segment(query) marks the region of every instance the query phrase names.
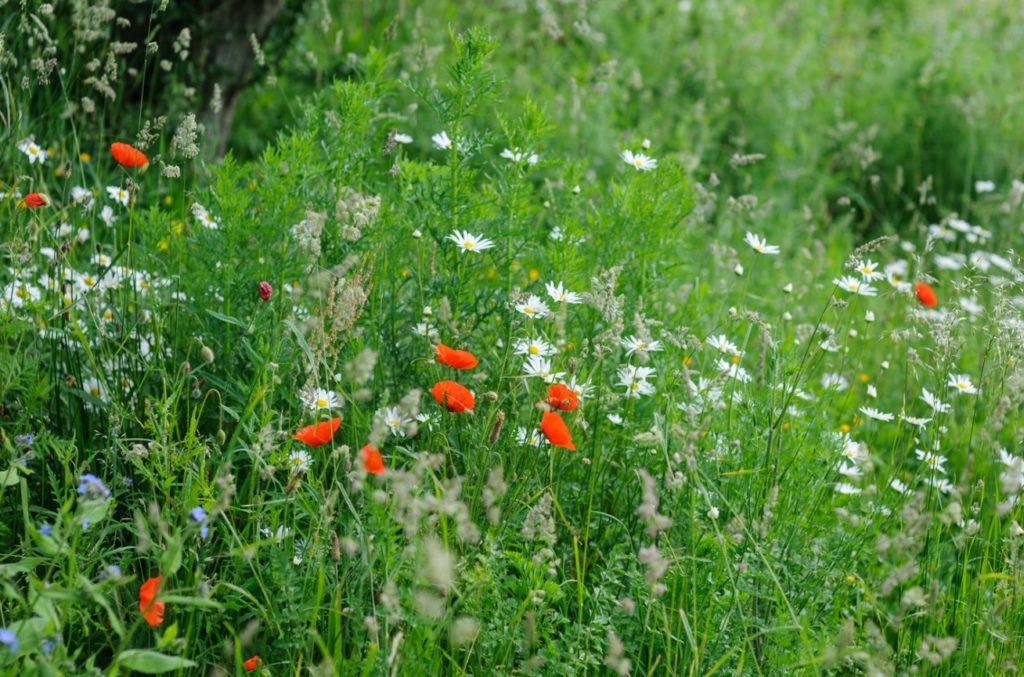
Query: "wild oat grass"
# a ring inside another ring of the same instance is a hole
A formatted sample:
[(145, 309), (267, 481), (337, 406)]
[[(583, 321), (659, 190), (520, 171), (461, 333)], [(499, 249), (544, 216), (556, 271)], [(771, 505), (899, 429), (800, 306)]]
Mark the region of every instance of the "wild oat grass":
[[(192, 31), (163, 29), (184, 5), (154, 4), (145, 45), (119, 39), (132, 22), (114, 6), (79, 3), (1, 5), (0, 216), (0, 670), (7, 674), (181, 673), (346, 674), (1014, 674), (1024, 652), (1021, 523), (1024, 302), (1019, 246), (1024, 201), (1017, 124), (1021, 10), (1012, 3), (888, 3), (726, 2), (454, 4), (438, 0), (416, 7), (365, 4), (343, 12), (326, 2), (309, 9), (288, 51), (243, 35), (260, 80), (243, 97), (225, 157), (204, 121), (225, 92), (195, 92)], [(163, 95), (141, 95), (158, 70)]]

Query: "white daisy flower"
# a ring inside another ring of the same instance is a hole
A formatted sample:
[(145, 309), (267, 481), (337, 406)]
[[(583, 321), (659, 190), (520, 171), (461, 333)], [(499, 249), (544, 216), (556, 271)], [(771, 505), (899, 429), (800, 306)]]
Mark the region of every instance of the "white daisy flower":
[(938, 472), (945, 472), (945, 468), (944, 465), (947, 459), (940, 455), (928, 451), (924, 451), (920, 449), (915, 449), (915, 456), (933, 471)]
[(722, 359), (718, 359), (716, 364), (718, 369), (721, 373), (729, 378), (733, 378), (742, 383), (750, 382), (752, 377), (749, 374), (743, 367), (736, 363)]
[(954, 487), (947, 479), (933, 476), (925, 479), (925, 483), (932, 487), (937, 489), (942, 493), (951, 493)]
[(901, 494), (906, 495), (910, 495), (913, 491), (907, 485), (897, 478), (892, 478), (889, 483), (889, 486), (894, 490)]
[(554, 354), (555, 350), (553, 346), (543, 338), (538, 337), (531, 339), (516, 339), (514, 346), (514, 350), (516, 354), (532, 356), (537, 355), (543, 357), (547, 357)]
[(969, 375), (961, 374), (951, 374), (947, 385), (958, 392), (958, 394), (977, 394), (977, 388), (973, 385)]
[(432, 135), (431, 139), (435, 147), (441, 150), (450, 150), (454, 144), (445, 131), (438, 132), (440, 133)]
[(894, 420), (895, 416), (891, 413), (881, 411), (871, 407), (861, 407), (859, 411), (869, 418), (880, 421), (887, 422)]
[(521, 313), (529, 317), (538, 318), (542, 318), (548, 315), (550, 311), (545, 302), (536, 295), (530, 295), (526, 300), (521, 303), (515, 304), (515, 308)]
[(398, 437), (405, 437), (405, 431), (404, 427), (412, 421), (403, 415), (397, 407), (390, 407), (385, 409), (381, 412), (380, 416), (391, 434)]
[(305, 407), (314, 411), (333, 409), (340, 406), (340, 401), (336, 393), (322, 388), (314, 388), (301, 395), (301, 399)]
[(866, 282), (870, 282), (885, 279), (885, 275), (877, 270), (878, 264), (875, 262), (868, 260), (861, 260), (856, 265), (857, 272), (859, 272)]
[(307, 472), (312, 461), (311, 457), (307, 451), (302, 449), (298, 449), (291, 452), (288, 457), (288, 464), (291, 474), (295, 475)]
[(542, 443), (541, 437), (536, 430), (529, 430), (522, 427), (517, 428), (516, 437), (518, 443), (522, 445), (534, 447), (540, 447)]
[(822, 376), (821, 381), (822, 388), (827, 390), (830, 389), (845, 390), (849, 385), (849, 380), (840, 374), (834, 373), (827, 373)]
[(413, 137), (407, 134), (401, 133), (396, 133), (394, 137), (394, 142), (401, 144), (409, 144), (413, 142)]
[(620, 155), (623, 161), (632, 166), (639, 171), (651, 171), (657, 167), (657, 160), (643, 154), (635, 154), (629, 150), (625, 150)]
[(117, 217), (114, 212), (112, 208), (108, 205), (104, 205), (100, 213), (100, 218), (108, 227), (113, 225), (114, 222), (117, 221)]
[(984, 194), (993, 192), (996, 188), (996, 184), (992, 181), (988, 180), (979, 180), (975, 182), (975, 191), (980, 194)]
[(654, 352), (663, 351), (663, 347), (658, 340), (644, 341), (646, 340), (633, 336), (622, 338), (621, 343), (626, 349), (626, 355), (632, 355), (635, 351)]
[(506, 148), (499, 156), (517, 164), (525, 161), (527, 164), (534, 165), (539, 162), (539, 156), (535, 153), (528, 153), (519, 149), (520, 148), (510, 149)]
[(618, 369), (619, 382), (615, 384), (626, 388), (626, 396), (632, 398), (638, 398), (643, 395), (650, 395), (654, 393), (656, 389), (647, 381), (651, 376), (655, 375), (655, 370), (651, 368), (638, 366), (628, 365)]
[(477, 253), (494, 247), (493, 241), (470, 233), (467, 231), (456, 231), (447, 237), (448, 239), (456, 243), (460, 248), (462, 252), (472, 252)]
[(524, 374), (528, 377), (539, 377), (549, 383), (559, 379), (565, 374), (561, 372), (554, 372), (551, 362), (547, 359), (539, 355), (530, 355), (524, 366)]
[(550, 298), (556, 302), (562, 302), (570, 304), (578, 304), (582, 303), (582, 299), (578, 293), (566, 291), (561, 281), (556, 285), (549, 282), (545, 286), (547, 292)]
[(121, 187), (117, 186), (107, 186), (106, 190), (109, 198), (127, 207), (129, 199), (129, 195), (128, 191)]
[(833, 284), (838, 286), (845, 291), (859, 295), (868, 296), (875, 296), (878, 292), (867, 283), (853, 276), (843, 276), (842, 278), (833, 280)]
[(926, 389), (922, 389), (922, 393), (920, 397), (936, 413), (947, 413), (951, 410), (951, 405), (944, 403), (929, 391)]
[(900, 415), (902, 420), (908, 423), (908, 424), (916, 426), (920, 428), (924, 428), (932, 419), (930, 418), (921, 418), (908, 416), (904, 413)]
[(71, 188), (70, 194), (71, 200), (71, 204), (74, 206), (79, 206), (86, 210), (94, 204), (94, 198), (91, 191), (83, 187), (76, 186)]
[(861, 489), (851, 484), (844, 482), (839, 482), (835, 484), (835, 490), (838, 494), (845, 495), (856, 495), (861, 493)]
[(191, 210), (194, 217), (202, 226), (212, 230), (216, 230), (219, 229), (219, 224), (216, 220), (203, 206), (198, 203), (192, 203)]
[(780, 247), (773, 245), (768, 245), (767, 241), (759, 236), (748, 231), (745, 236), (745, 242), (754, 250), (758, 253), (768, 255), (778, 255), (780, 252)]
[(83, 391), (89, 395), (99, 400), (104, 403), (109, 403), (110, 401), (106, 387), (100, 380), (94, 377), (90, 377), (83, 380), (81, 386)]
[(714, 348), (723, 353), (734, 356), (741, 356), (737, 346), (724, 335), (709, 336), (705, 341), (705, 344), (710, 347)]
[(18, 143), (17, 147), (28, 157), (30, 164), (44, 164), (47, 157), (47, 151), (40, 147), (33, 141), (27, 139)]

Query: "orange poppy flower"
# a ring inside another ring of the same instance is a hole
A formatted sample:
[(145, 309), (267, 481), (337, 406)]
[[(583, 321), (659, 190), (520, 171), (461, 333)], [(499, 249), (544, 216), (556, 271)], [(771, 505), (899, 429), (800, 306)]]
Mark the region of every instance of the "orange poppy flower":
[(252, 672), (256, 670), (262, 666), (262, 659), (257, 655), (255, 655), (244, 661), (243, 665), (244, 669), (248, 672)]
[(570, 450), (577, 450), (573, 444), (569, 430), (560, 415), (554, 412), (549, 411), (544, 413), (541, 424), (541, 430), (550, 443), (554, 446), (564, 448)]
[(385, 468), (382, 456), (379, 450), (368, 443), (362, 448), (364, 469), (367, 473), (376, 475), (384, 472)]
[(162, 577), (149, 578), (139, 589), (139, 607), (146, 622), (152, 627), (156, 627), (162, 623), (165, 606), (164, 602), (155, 599), (160, 585), (162, 581)]
[(26, 208), (35, 208), (47, 206), (51, 204), (50, 198), (46, 195), (42, 193), (30, 193), (23, 198), (20, 202), (19, 205)]
[(929, 308), (937, 305), (937, 297), (931, 286), (923, 282), (916, 283), (915, 293), (918, 300), (922, 305)]
[(317, 447), (330, 442), (340, 425), (341, 418), (333, 418), (331, 420), (307, 426), (299, 430), (291, 437), (294, 439), (304, 443), (311, 447)]
[(443, 344), (436, 345), (436, 359), (438, 363), (460, 370), (470, 370), (478, 364), (477, 358), (468, 351), (453, 349)]
[(456, 413), (461, 413), (474, 410), (475, 405), (475, 401), (471, 392), (463, 386), (457, 383), (450, 381), (438, 381), (430, 391), (439, 404), (446, 407), (450, 411)]
[(551, 407), (565, 411), (572, 411), (577, 408), (578, 400), (578, 394), (570, 388), (562, 384), (554, 384), (549, 387), (547, 402)]
[(145, 167), (148, 163), (148, 158), (140, 151), (127, 143), (116, 142), (111, 145), (110, 150), (112, 156), (119, 165), (129, 168)]

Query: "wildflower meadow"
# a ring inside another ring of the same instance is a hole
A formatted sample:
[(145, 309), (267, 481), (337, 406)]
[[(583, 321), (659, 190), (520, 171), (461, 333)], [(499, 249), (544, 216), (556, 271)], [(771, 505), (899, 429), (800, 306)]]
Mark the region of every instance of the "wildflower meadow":
[(248, 1), (0, 0), (0, 675), (539, 675), (1018, 674), (1024, 667), (1024, 326), (1024, 5), (1014, 0), (751, 0)]

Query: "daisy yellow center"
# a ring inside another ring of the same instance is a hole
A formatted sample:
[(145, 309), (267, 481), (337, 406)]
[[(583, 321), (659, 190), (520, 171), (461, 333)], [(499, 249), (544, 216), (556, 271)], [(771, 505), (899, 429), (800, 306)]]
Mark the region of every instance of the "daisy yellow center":
[(634, 391), (639, 390), (640, 387), (638, 383), (633, 383), (629, 385), (630, 389)]
[(536, 355), (540, 352), (538, 347), (533, 345), (529, 346), (528, 351), (531, 355)]
[(327, 407), (328, 403), (326, 399), (320, 398), (318, 398), (315, 403), (317, 407), (321, 407), (322, 408)]
[(94, 386), (95, 387), (90, 388), (89, 393), (93, 396), (98, 398), (99, 397), (101, 393), (99, 388)]
[(638, 158), (637, 157), (634, 161), (634, 165), (637, 167), (641, 167), (643, 163), (642, 159)]
[(399, 425), (399, 421), (396, 419), (391, 419), (388, 421), (388, 425), (393, 428), (397, 428)]
[(38, 154), (38, 149), (34, 147), (30, 147), (29, 150), (29, 154), (34, 156)]
[(28, 298), (27, 290), (23, 287), (15, 289), (15, 295), (21, 298)]
[(533, 314), (534, 310), (529, 306), (524, 306), (522, 311), (526, 314)]
[(111, 311), (107, 310), (108, 311), (105, 311), (103, 315), (103, 319), (107, 320), (111, 320), (113, 319), (113, 315)]
[(467, 249), (471, 249), (475, 248), (476, 244), (475, 242), (468, 240), (467, 240), (463, 242), (463, 247)]

